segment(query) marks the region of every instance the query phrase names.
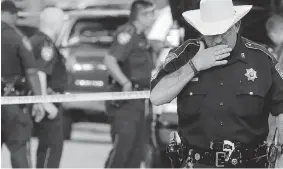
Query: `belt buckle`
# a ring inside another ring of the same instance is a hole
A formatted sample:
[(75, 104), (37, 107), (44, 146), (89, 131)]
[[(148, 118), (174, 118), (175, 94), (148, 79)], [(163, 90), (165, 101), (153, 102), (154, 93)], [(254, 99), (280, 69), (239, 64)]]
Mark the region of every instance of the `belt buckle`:
[[(216, 167), (224, 167), (225, 159), (225, 152), (216, 152), (216, 163), (215, 161)], [(222, 158), (222, 162), (221, 160)]]

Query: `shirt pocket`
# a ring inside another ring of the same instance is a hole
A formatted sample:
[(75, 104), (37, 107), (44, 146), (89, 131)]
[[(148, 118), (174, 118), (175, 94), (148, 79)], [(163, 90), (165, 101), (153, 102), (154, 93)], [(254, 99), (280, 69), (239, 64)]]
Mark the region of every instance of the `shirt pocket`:
[(261, 114), (263, 109), (264, 102), (264, 98), (265, 96), (264, 91), (259, 88), (255, 86), (241, 86), (236, 92), (236, 103), (233, 105), (237, 105), (234, 109), (237, 116), (241, 117), (250, 116), (255, 116)]
[(187, 117), (194, 116), (198, 116), (200, 111), (199, 111), (204, 102), (204, 100), (207, 94), (206, 90), (202, 87), (197, 84), (190, 84), (178, 97), (178, 112), (181, 117)]

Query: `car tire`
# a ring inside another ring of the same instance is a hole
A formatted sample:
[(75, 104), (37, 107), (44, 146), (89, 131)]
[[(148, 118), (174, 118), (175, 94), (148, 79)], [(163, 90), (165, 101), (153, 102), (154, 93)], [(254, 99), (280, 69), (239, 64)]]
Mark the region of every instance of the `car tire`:
[(72, 125), (73, 121), (71, 114), (69, 111), (65, 111), (63, 114), (63, 132), (64, 140), (71, 140)]

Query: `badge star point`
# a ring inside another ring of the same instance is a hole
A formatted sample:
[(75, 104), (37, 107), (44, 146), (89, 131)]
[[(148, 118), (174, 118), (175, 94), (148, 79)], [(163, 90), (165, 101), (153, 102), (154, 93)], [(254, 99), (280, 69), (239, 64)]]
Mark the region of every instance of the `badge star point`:
[(258, 79), (257, 74), (257, 72), (252, 68), (248, 69), (246, 69), (246, 71), (245, 75), (248, 79), (248, 81), (253, 81), (254, 82), (257, 77)]

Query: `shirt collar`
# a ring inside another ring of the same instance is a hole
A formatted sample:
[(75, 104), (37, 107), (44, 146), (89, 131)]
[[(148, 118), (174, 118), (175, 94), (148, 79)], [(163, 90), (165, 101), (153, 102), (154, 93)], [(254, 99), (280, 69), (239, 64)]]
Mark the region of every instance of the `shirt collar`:
[(141, 35), (145, 34), (144, 33), (144, 31), (139, 28), (138, 25), (131, 21), (130, 24), (135, 28), (136, 32), (136, 34)]
[(46, 38), (46, 41), (47, 39), (49, 43), (53, 43), (52, 39), (46, 34), (43, 32), (39, 30), (40, 31), (38, 31), (40, 36), (42, 36)]
[(237, 61), (241, 61), (245, 63), (248, 63), (247, 56), (248, 58), (248, 52), (246, 47), (240, 35), (238, 35), (237, 38), (236, 44), (234, 48), (231, 53), (231, 55), (232, 56), (228, 57), (228, 63), (234, 62)]

